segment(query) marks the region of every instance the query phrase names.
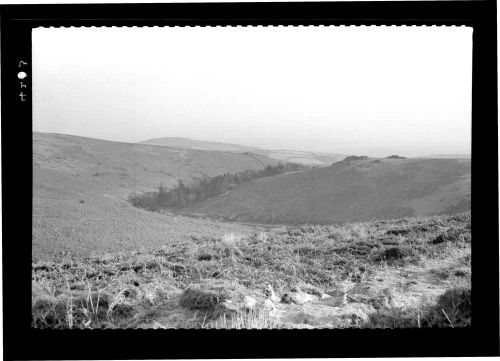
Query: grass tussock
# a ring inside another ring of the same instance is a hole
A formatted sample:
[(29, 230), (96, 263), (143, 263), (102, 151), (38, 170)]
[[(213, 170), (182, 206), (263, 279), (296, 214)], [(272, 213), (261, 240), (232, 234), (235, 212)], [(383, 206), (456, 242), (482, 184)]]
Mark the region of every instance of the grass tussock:
[(270, 317), (268, 312), (265, 312), (260, 309), (259, 310), (241, 311), (228, 315), (224, 313), (217, 319), (201, 327), (211, 329), (277, 329), (283, 327)]
[[(282, 295), (299, 287), (304, 290), (317, 288), (316, 297), (324, 293), (332, 295), (341, 294), (359, 284), (376, 281), (382, 271), (398, 272), (453, 253), (460, 253), (460, 264), (446, 272), (452, 274), (445, 281), (470, 282), (470, 212), (459, 215), (370, 222), (333, 226), (305, 226), (272, 233), (259, 233), (247, 238), (231, 233), (220, 239), (205, 238), (168, 245), (155, 251), (140, 251), (81, 258), (65, 253), (58, 254), (53, 261), (32, 263), (32, 326), (38, 328), (80, 328), (133, 327), (147, 319), (173, 312), (170, 307), (182, 308), (181, 314), (188, 313), (194, 316), (184, 323), (190, 327), (229, 327), (244, 328), (250, 325), (259, 325), (266, 328), (272, 324), (263, 315), (233, 312), (224, 316), (225, 310), (220, 306), (224, 301), (246, 294), (266, 298), (270, 288), (278, 293), (276, 303)], [(448, 324), (458, 327), (470, 324), (470, 291), (451, 291), (440, 299), (440, 306), (414, 301), (421, 309), (385, 303), (372, 314), (364, 326), (375, 327), (431, 327)], [(444, 234), (448, 235), (444, 242), (432, 241)], [(406, 295), (409, 291), (402, 284), (399, 294)], [(358, 302), (365, 302), (361, 297), (350, 297)], [(176, 327), (182, 327), (183, 321), (176, 322)]]
[(221, 304), (235, 296), (244, 292), (242, 286), (235, 282), (231, 282), (224, 280), (209, 279), (201, 281), (199, 284), (191, 284), (182, 293), (179, 304), (183, 307), (196, 310), (201, 310), (209, 314), (215, 314), (221, 311)]

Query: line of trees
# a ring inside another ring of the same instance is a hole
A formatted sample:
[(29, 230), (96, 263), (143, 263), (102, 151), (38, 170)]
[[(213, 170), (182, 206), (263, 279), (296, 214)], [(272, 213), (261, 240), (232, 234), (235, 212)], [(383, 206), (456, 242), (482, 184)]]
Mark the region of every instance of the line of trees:
[(250, 181), (254, 179), (276, 175), (299, 170), (305, 169), (305, 166), (294, 163), (280, 163), (275, 166), (267, 165), (263, 170), (247, 170), (233, 174), (228, 173), (212, 177), (206, 177), (191, 185), (187, 186), (180, 180), (178, 184), (174, 189), (169, 190), (162, 184), (158, 187), (158, 191), (145, 193), (141, 195), (132, 195), (129, 199), (134, 206), (156, 211), (162, 208), (182, 208), (207, 199), (215, 197), (228, 191), (236, 186)]

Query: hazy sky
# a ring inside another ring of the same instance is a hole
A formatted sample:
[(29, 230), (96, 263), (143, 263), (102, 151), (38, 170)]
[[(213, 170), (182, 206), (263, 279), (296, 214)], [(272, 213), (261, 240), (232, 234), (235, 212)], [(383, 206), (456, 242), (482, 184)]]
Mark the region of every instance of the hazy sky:
[(35, 131), (62, 133), (119, 141), (134, 142), (156, 137), (186, 137), (196, 139), (234, 142), (271, 148), (303, 149), (378, 156), (397, 154), (409, 156), (443, 153), (470, 153), (472, 52), (472, 29), (464, 27), (309, 27), (167, 28), (41, 28), (33, 30), (33, 127)]

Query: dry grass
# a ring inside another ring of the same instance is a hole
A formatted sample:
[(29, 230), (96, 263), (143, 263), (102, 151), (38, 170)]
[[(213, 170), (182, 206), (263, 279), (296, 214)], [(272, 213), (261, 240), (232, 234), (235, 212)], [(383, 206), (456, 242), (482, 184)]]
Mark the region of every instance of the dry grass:
[[(204, 238), (172, 245), (153, 251), (142, 251), (115, 253), (100, 256), (81, 258), (62, 253), (52, 262), (33, 262), (32, 277), (32, 326), (39, 328), (77, 328), (132, 327), (172, 312), (175, 307), (184, 309), (191, 317), (186, 319), (186, 327), (246, 327), (250, 325), (270, 326), (270, 321), (260, 314), (227, 314), (225, 319), (219, 306), (224, 300), (239, 294), (265, 295), (270, 285), (280, 296), (302, 285), (330, 294), (342, 293), (369, 282), (392, 285), (382, 298), (368, 294), (357, 301), (378, 307), (366, 322), (356, 323), (356, 327), (428, 327), (435, 325), (452, 325), (458, 327), (471, 323), (465, 307), (471, 296), (452, 296), (452, 301), (440, 300), (443, 311), (437, 309), (436, 296), (425, 298), (428, 291), (416, 281), (415, 271), (422, 272), (444, 290), (456, 287), (470, 287), (470, 212), (459, 215), (361, 223), (342, 226), (306, 226), (268, 234), (260, 233), (250, 237), (228, 234), (221, 238)], [(432, 242), (447, 233), (446, 242)], [(443, 264), (450, 256), (455, 260), (455, 264)], [(440, 273), (450, 273), (450, 277), (439, 277)], [(176, 322), (177, 327), (182, 327), (183, 320)]]

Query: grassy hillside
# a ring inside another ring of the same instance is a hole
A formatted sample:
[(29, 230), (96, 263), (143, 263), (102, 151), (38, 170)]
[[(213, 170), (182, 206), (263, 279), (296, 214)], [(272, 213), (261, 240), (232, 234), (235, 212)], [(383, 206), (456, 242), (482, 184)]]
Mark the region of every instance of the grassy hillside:
[(60, 249), (70, 249), (78, 254), (88, 254), (92, 252), (114, 251), (122, 249), (134, 249), (140, 246), (157, 247), (166, 243), (187, 239), (192, 235), (220, 235), (227, 232), (248, 231), (248, 228), (164, 214), (156, 214), (135, 208), (126, 200), (132, 192), (143, 192), (155, 190), (161, 182), (168, 188), (177, 185), (179, 179), (188, 184), (194, 179), (226, 173), (233, 173), (249, 169), (259, 170), (270, 164), (275, 166), (279, 162), (256, 154), (251, 156), (230, 152), (217, 152), (175, 149), (163, 147), (114, 142), (74, 136), (33, 132), (33, 226), (32, 255), (36, 258), (48, 258)]
[(65, 253), (50, 262), (32, 262), (32, 326), (39, 328), (136, 328), (290, 328), (415, 327), (463, 327), (471, 324), (471, 213), (453, 215), (347, 224), (340, 226), (308, 226), (246, 236), (202, 237), (165, 245), (157, 250), (113, 253), (98, 257), (80, 258)]
[(470, 181), (471, 165), (470, 160), (440, 159), (385, 159), (366, 159), (339, 162), (329, 167), (315, 169), (260, 179), (237, 187), (225, 194), (187, 208), (184, 214), (200, 214), (232, 220), (277, 223), (317, 223), (326, 224), (410, 216), (419, 216), (446, 213), (453, 213), (470, 209)]
[(116, 142), (66, 135), (38, 133), (33, 132), (33, 165), (34, 169), (53, 171), (57, 173), (74, 177), (99, 187), (112, 188), (123, 188), (125, 192), (130, 190), (147, 189), (154, 189), (162, 182), (167, 186), (176, 185), (179, 180), (189, 183), (192, 179), (227, 173), (233, 173), (249, 169), (259, 170), (269, 164), (276, 165), (278, 161), (265, 157), (253, 154), (251, 156), (232, 152), (203, 151), (186, 149), (175, 149), (167, 147)]

